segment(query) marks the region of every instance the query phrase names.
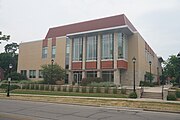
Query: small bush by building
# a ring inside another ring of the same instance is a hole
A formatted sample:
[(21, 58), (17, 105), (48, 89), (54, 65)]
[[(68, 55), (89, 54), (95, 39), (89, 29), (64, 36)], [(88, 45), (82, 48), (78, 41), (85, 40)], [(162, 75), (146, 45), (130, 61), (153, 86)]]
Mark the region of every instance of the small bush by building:
[(168, 94), (167, 96), (167, 100), (175, 101), (176, 99), (176, 95), (171, 93), (172, 94)]
[(129, 98), (137, 98), (137, 93), (136, 92), (132, 92), (129, 94)]

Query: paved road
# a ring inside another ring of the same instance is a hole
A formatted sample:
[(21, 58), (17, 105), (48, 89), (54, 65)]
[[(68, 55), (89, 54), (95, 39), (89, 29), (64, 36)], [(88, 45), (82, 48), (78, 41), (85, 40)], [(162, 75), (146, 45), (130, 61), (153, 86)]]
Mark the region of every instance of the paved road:
[(26, 101), (12, 100), (8, 100), (0, 99), (0, 120), (180, 120), (180, 114), (169, 113), (153, 112), (147, 112), (140, 110), (116, 110), (108, 109), (104, 107), (81, 106), (76, 105), (58, 104), (52, 103), (34, 102)]

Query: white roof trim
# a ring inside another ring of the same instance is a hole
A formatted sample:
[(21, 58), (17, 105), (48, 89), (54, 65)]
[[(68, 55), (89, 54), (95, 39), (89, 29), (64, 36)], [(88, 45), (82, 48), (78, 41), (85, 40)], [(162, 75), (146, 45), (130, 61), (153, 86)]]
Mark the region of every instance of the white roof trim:
[(65, 36), (70, 36), (75, 35), (84, 34), (88, 33), (97, 32), (109, 30), (117, 29), (124, 28), (128, 28), (132, 33), (136, 33), (127, 25), (123, 25), (123, 26), (112, 27), (108, 28), (100, 29), (87, 31), (74, 33), (68, 34)]

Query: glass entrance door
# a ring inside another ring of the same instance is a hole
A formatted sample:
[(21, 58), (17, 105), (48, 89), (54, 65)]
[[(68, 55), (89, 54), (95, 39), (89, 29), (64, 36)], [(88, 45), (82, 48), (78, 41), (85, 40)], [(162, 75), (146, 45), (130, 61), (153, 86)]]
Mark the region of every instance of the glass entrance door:
[(77, 85), (79, 85), (81, 83), (82, 77), (82, 72), (74, 72), (74, 80)]

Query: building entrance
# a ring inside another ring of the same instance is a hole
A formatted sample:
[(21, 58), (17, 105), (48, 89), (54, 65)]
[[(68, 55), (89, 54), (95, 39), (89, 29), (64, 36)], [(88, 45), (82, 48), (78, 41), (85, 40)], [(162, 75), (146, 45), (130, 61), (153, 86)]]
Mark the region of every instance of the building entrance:
[(81, 83), (82, 77), (82, 72), (74, 72), (74, 78), (75, 84), (79, 85)]

